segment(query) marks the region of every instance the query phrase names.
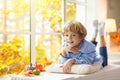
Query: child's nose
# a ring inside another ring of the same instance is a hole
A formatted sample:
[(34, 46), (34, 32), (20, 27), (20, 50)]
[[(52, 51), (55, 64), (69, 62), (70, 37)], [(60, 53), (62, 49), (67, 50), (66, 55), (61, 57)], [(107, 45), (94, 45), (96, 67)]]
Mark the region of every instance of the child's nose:
[(72, 39), (72, 38), (71, 34), (69, 37), (68, 35), (68, 39)]

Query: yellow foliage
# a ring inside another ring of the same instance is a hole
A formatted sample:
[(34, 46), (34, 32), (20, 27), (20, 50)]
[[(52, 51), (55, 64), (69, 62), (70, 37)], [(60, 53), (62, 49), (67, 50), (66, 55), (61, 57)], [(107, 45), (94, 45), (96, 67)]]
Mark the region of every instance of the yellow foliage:
[(20, 44), (23, 44), (23, 40), (20, 39), (23, 38), (18, 35), (17, 35), (8, 43), (0, 43), (0, 63), (3, 63), (5, 64), (3, 65), (0, 64), (0, 76), (5, 75), (6, 69), (7, 68), (9, 67), (9, 71), (7, 72), (12, 73), (18, 73), (22, 71), (25, 65), (26, 64), (29, 62), (25, 62), (25, 59), (28, 60), (25, 58), (21, 56), (24, 54), (20, 55), (23, 45)]
[(20, 14), (24, 13), (29, 12), (29, 8), (30, 4), (29, 6), (29, 0), (28, 2), (24, 0), (12, 0), (11, 3), (12, 3), (12, 7), (14, 11), (13, 12), (17, 13), (15, 14)]
[(3, 63), (0, 63), (0, 76), (2, 76), (6, 75), (6, 74), (8, 70), (8, 66)]

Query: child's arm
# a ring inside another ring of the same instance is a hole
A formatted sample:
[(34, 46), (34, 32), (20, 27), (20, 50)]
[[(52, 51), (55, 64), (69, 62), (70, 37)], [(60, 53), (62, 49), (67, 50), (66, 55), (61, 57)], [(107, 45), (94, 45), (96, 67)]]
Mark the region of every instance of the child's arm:
[(60, 54), (62, 57), (66, 57), (66, 52), (64, 48)]
[(79, 51), (79, 46), (77, 44), (76, 46), (72, 46), (71, 48), (71, 46), (67, 46), (66, 48), (66, 52), (67, 51), (74, 53), (78, 53)]

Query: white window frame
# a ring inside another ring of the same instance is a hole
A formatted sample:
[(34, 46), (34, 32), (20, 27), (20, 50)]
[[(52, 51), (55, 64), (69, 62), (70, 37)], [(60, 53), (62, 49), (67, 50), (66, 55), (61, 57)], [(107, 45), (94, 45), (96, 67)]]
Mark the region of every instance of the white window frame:
[[(0, 34), (24, 34), (22, 35), (26, 34), (30, 35), (30, 46), (31, 44), (30, 48), (31, 56), (30, 54), (31, 60), (32, 61), (30, 62), (35, 63), (36, 50), (35, 47), (35, 35), (43, 35), (41, 34), (48, 35), (62, 35), (59, 33), (52, 32), (48, 33), (40, 32), (35, 32), (35, 26), (34, 28), (35, 24), (35, 17), (33, 16), (35, 13), (34, 9), (35, 11), (35, 5), (34, 0), (30, 0), (30, 32), (0, 32)], [(85, 21), (85, 26), (87, 26), (87, 28), (90, 28), (91, 25), (90, 24), (91, 19), (93, 19), (97, 18), (96, 10), (95, 6), (96, 6), (95, 3), (96, 5), (96, 0), (88, 0), (84, 1), (87, 3), (80, 2), (79, 0), (62, 0), (62, 26), (65, 22), (66, 16), (65, 15), (65, 11), (66, 9), (65, 8), (66, 2), (72, 2), (76, 3), (80, 5), (82, 5), (86, 7), (85, 10), (86, 8), (86, 12), (85, 16), (86, 14)], [(93, 12), (94, 13), (91, 13), (90, 12), (91, 8)], [(90, 5), (93, 5), (89, 3), (93, 3), (95, 5), (92, 6)], [(91, 14), (93, 15), (91, 18)], [(5, 1), (4, 2), (5, 4)], [(5, 24), (6, 26), (6, 23)]]

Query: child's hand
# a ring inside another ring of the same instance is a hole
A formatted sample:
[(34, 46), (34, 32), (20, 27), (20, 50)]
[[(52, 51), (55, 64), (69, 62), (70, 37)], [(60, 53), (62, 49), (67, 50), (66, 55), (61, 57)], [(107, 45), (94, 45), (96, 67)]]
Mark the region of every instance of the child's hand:
[(66, 57), (66, 52), (64, 48), (60, 54), (62, 57)]
[(71, 68), (73, 64), (75, 61), (74, 59), (68, 59), (62, 66), (64, 74), (65, 73), (70, 73), (71, 72)]

